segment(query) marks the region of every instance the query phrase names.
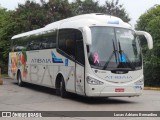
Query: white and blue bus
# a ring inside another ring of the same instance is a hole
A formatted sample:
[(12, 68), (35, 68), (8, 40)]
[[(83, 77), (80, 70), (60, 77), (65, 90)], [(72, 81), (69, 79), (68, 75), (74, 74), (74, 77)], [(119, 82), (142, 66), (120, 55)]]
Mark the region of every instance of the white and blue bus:
[(10, 77), (18, 80), (18, 85), (22, 85), (22, 83), (26, 82), (48, 87), (56, 89), (62, 97), (65, 97), (67, 92), (75, 93), (81, 95), (91, 97), (110, 97), (108, 96), (116, 97), (120, 96), (129, 97), (138, 96), (142, 94), (143, 89), (144, 85), (143, 66), (143, 61), (141, 49), (139, 41), (138, 36), (144, 35), (148, 43), (149, 50), (153, 48), (153, 43), (151, 35), (149, 33), (142, 31), (135, 31), (129, 24), (124, 22), (119, 18), (99, 13), (89, 14), (81, 15), (69, 18), (62, 20), (49, 24), (42, 28), (13, 36), (12, 41), (11, 51), (9, 54), (9, 62), (8, 73)]

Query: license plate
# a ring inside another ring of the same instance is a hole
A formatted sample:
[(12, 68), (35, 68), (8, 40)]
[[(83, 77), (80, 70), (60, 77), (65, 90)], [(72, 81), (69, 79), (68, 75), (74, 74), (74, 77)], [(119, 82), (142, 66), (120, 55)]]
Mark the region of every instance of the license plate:
[(115, 92), (124, 92), (124, 88), (117, 88), (116, 87)]

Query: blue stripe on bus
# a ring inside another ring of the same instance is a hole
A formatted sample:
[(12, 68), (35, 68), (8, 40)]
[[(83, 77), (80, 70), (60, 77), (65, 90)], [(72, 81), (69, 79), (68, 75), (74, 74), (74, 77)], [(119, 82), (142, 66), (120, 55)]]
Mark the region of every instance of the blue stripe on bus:
[(52, 52), (52, 62), (55, 63), (63, 63), (62, 58), (57, 58), (55, 54)]

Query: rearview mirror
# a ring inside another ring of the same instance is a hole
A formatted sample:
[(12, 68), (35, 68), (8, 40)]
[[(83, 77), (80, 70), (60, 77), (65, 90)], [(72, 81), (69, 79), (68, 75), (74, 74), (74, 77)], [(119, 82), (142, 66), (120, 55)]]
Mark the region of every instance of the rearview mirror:
[(136, 31), (136, 34), (140, 36), (141, 35), (145, 36), (146, 40), (147, 38), (148, 48), (151, 49), (153, 48), (153, 41), (152, 37), (149, 33), (142, 31)]
[(91, 31), (89, 27), (88, 28), (87, 26), (83, 28), (83, 37), (86, 44), (87, 45), (91, 45), (92, 43)]

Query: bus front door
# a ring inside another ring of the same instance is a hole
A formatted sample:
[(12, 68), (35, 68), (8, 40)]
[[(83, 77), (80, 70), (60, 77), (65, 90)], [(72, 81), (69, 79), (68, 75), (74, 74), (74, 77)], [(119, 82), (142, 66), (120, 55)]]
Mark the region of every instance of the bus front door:
[(75, 65), (76, 63), (76, 78), (75, 76), (76, 82), (76, 93), (82, 95), (84, 95), (85, 94), (84, 89), (84, 76), (85, 78), (84, 74), (85, 76), (84, 71), (84, 66), (85, 62), (84, 55), (84, 50), (83, 41), (82, 39), (80, 40), (76, 40), (76, 53), (75, 55), (76, 61)]

